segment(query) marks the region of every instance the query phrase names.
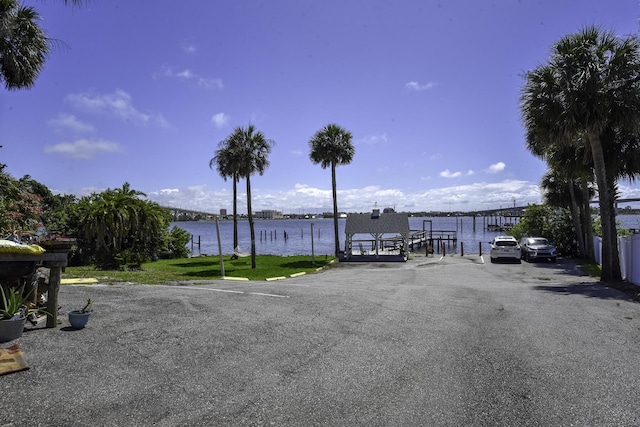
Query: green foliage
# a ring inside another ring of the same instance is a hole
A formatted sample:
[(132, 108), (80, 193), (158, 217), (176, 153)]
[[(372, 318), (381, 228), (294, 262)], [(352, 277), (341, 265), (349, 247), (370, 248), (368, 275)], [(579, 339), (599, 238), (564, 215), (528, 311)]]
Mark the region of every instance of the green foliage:
[(519, 223), (511, 229), (510, 234), (518, 239), (529, 236), (542, 237), (546, 238), (555, 245), (559, 252), (564, 254), (571, 253), (574, 247), (575, 238), (575, 234), (570, 214), (568, 210), (559, 208), (553, 208), (547, 205), (538, 205), (534, 204), (527, 207)]
[(99, 194), (95, 193), (80, 200), (78, 211), (78, 236), (83, 258), (91, 261), (102, 268), (136, 268), (145, 261), (158, 258), (163, 248), (166, 231), (170, 222), (170, 213), (157, 204), (140, 198), (145, 194), (131, 189), (129, 184), (125, 183), (121, 189), (109, 189)]
[(48, 234), (65, 236), (69, 236), (77, 234), (78, 212), (78, 200), (76, 196), (72, 195), (52, 195), (50, 199), (45, 202), (43, 217), (43, 224)]
[(44, 66), (45, 61), (50, 49), (50, 41), (39, 24), (41, 17), (34, 8), (22, 5), (19, 0), (1, 0), (0, 7), (0, 80), (7, 89), (20, 89), (32, 87)]
[(165, 249), (163, 257), (176, 258), (184, 258), (188, 255), (189, 251), (186, 245), (187, 245), (190, 239), (190, 234), (186, 231), (176, 226), (175, 225), (165, 237)]
[(17, 181), (5, 171), (4, 165), (0, 165), (0, 234), (7, 235), (11, 233), (36, 235), (44, 228), (45, 234), (77, 238), (77, 244), (70, 253), (70, 265), (97, 264), (102, 267), (121, 268), (139, 268), (142, 263), (164, 256), (182, 257), (187, 255), (188, 234), (180, 229), (168, 230), (171, 219), (169, 212), (155, 203), (142, 199), (143, 193), (131, 189), (128, 183), (115, 190), (109, 189), (101, 193), (95, 193), (78, 200), (74, 195), (55, 195), (45, 186), (27, 175)]
[(43, 199), (51, 194), (49, 190), (41, 184), (31, 179), (28, 175), (18, 180), (15, 179), (2, 168), (0, 171), (0, 230), (3, 234), (14, 234), (18, 235), (25, 234), (32, 235), (36, 233), (38, 228), (42, 226)]

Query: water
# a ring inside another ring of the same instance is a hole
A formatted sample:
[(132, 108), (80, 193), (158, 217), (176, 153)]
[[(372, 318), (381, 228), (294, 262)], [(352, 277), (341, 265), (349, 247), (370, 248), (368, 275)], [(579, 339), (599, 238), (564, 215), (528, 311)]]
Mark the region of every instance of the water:
[[(311, 226), (313, 223), (313, 246), (315, 256), (334, 254), (333, 219), (280, 219), (278, 220), (259, 220), (255, 221), (256, 251), (259, 255), (271, 254), (276, 255), (311, 255)], [(479, 253), (479, 243), (483, 242), (483, 252), (487, 254), (489, 247), (488, 243), (494, 236), (509, 233), (483, 230), (490, 219), (481, 217), (477, 217), (474, 232), (473, 217), (433, 217), (417, 218), (411, 217), (409, 221), (411, 230), (428, 230), (431, 224), (433, 230), (457, 230), (458, 244), (447, 247), (447, 253), (459, 253), (463, 242), (465, 253)], [(215, 221), (183, 221), (172, 223), (194, 236), (193, 254), (218, 254), (218, 247)], [(233, 253), (233, 220), (219, 221), (220, 235), (223, 254)], [(239, 245), (242, 252), (250, 253), (250, 234), (248, 220), (239, 220), (238, 225)], [(617, 219), (621, 227), (640, 229), (640, 215), (619, 215)], [(346, 219), (339, 219), (340, 250), (344, 250), (345, 238), (344, 228)], [(497, 220), (503, 224), (506, 220), (502, 218)], [(415, 247), (414, 251), (420, 251), (424, 249)], [(200, 236), (200, 248), (196, 245)], [(286, 231), (287, 239), (283, 236)], [(191, 249), (191, 243), (187, 246)], [(493, 224), (495, 219), (490, 220)]]
[[(276, 220), (255, 220), (256, 253), (260, 255), (312, 255), (311, 228), (313, 223), (313, 247), (315, 255), (330, 255), (334, 254), (333, 219), (280, 219)], [(447, 217), (417, 218), (411, 217), (409, 221), (411, 230), (421, 230), (425, 229), (453, 231), (457, 230), (458, 244), (447, 249), (447, 253), (459, 253), (463, 242), (465, 253), (479, 253), (479, 242), (483, 242), (483, 252), (488, 252), (488, 242), (495, 236), (505, 232), (484, 231), (488, 219), (477, 217), (474, 232), (473, 217)], [(171, 224), (182, 228), (193, 236), (195, 242), (192, 250), (194, 254), (218, 254), (218, 246), (215, 221), (182, 221)], [(227, 254), (233, 253), (233, 220), (224, 220), (219, 222), (222, 253)], [(239, 220), (238, 225), (238, 235), (239, 245), (242, 252), (250, 252), (250, 233), (248, 220)], [(340, 250), (344, 250), (345, 238), (344, 230), (346, 219), (339, 219)], [(200, 248), (197, 247), (198, 235), (200, 239)], [(416, 246), (415, 251), (425, 250)], [(191, 243), (187, 246), (191, 249)]]

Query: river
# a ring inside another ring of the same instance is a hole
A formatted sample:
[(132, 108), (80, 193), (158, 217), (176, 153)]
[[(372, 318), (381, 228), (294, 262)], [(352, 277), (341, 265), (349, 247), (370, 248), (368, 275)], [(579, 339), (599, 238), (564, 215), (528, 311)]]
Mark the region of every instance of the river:
[[(291, 255), (311, 255), (312, 251), (311, 231), (313, 226), (313, 251), (315, 255), (333, 255), (333, 219), (278, 219), (276, 220), (255, 220), (256, 246), (256, 254)], [(462, 242), (465, 253), (479, 253), (479, 243), (483, 242), (483, 252), (488, 251), (488, 243), (494, 236), (509, 233), (485, 230), (488, 219), (477, 217), (474, 230), (473, 217), (409, 217), (411, 230), (428, 230), (430, 226), (435, 230), (457, 231), (458, 244), (447, 249), (449, 253), (460, 253)], [(180, 227), (192, 235), (194, 243), (188, 245), (194, 254), (218, 254), (216, 226), (215, 221), (181, 221), (170, 224)], [(219, 224), (222, 253), (229, 254), (233, 252), (233, 220), (220, 220)], [(248, 220), (240, 220), (238, 224), (239, 244), (241, 252), (249, 253), (250, 249), (250, 234)], [(620, 215), (616, 218), (622, 227), (640, 229), (640, 215)], [(344, 229), (346, 220), (342, 217), (339, 221), (340, 249), (344, 250), (345, 236)]]

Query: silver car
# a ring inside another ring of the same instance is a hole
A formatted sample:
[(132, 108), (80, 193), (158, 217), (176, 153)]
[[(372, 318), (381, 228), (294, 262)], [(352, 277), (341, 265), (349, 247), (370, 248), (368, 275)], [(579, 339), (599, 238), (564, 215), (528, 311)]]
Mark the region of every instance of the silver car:
[(557, 254), (555, 246), (549, 243), (549, 242), (546, 238), (538, 237), (524, 237), (520, 242), (522, 258), (528, 262), (540, 259), (547, 260), (555, 262), (557, 258)]

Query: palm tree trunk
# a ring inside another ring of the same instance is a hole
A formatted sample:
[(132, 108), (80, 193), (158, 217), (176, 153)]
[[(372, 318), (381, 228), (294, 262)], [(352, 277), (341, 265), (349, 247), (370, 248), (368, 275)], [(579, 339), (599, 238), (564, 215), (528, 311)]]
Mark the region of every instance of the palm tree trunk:
[(614, 260), (618, 259), (617, 234), (615, 230), (615, 223), (613, 205), (614, 200), (611, 194), (606, 171), (603, 148), (599, 137), (593, 132), (588, 132), (587, 137), (590, 144), (599, 196), (599, 203), (602, 226), (602, 264), (601, 281), (605, 283), (612, 283), (621, 281), (621, 274), (619, 262), (614, 264)]
[(254, 269), (256, 268), (256, 244), (254, 226), (252, 210), (251, 199), (250, 176), (247, 174), (246, 179), (247, 203), (248, 217), (250, 229), (251, 251), (251, 268)]
[(579, 249), (582, 254), (585, 254), (585, 248), (584, 235), (581, 224), (580, 217), (580, 212), (576, 198), (575, 190), (573, 182), (569, 182), (568, 186), (569, 190), (570, 198), (570, 211), (573, 223), (577, 241)]
[(591, 214), (590, 197), (590, 193), (588, 185), (585, 181), (581, 183), (582, 196), (581, 213), (583, 228), (585, 235), (585, 257), (588, 262), (595, 263), (595, 258), (593, 236), (593, 226)]
[(237, 174), (233, 174), (233, 221), (233, 252), (237, 249), (239, 244), (238, 239), (238, 228), (237, 205), (237, 186), (238, 178)]
[(335, 253), (335, 257), (339, 258), (340, 245), (339, 241), (338, 218), (337, 195), (336, 170), (336, 166), (333, 162), (331, 166), (332, 176), (332, 182), (333, 204), (334, 232)]
[(609, 190), (609, 198), (611, 215), (610, 230), (612, 238), (612, 251), (611, 253), (613, 265), (617, 267), (617, 276), (613, 277), (615, 281), (622, 281), (622, 276), (620, 264), (619, 250), (616, 217), (616, 207), (615, 209), (617, 194), (617, 185), (615, 177), (609, 177), (608, 182), (610, 187)]

